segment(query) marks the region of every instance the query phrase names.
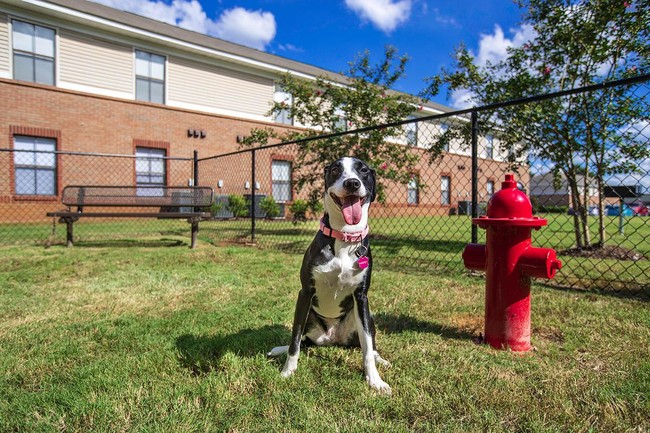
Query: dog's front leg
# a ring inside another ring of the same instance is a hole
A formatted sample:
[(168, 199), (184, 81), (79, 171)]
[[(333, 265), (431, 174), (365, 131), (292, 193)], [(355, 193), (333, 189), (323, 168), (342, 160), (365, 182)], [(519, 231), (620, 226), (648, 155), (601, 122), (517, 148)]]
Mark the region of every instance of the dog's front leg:
[(292, 336), (288, 351), (287, 359), (281, 373), (282, 377), (288, 377), (292, 375), (297, 368), (297, 365), (300, 352), (300, 347), (306, 321), (311, 307), (311, 303), (313, 296), (313, 290), (306, 290), (304, 287), (299, 293), (295, 311), (292, 332)]
[(362, 351), (364, 369), (367, 383), (374, 389), (382, 393), (390, 395), (392, 390), (389, 385), (381, 379), (376, 366), (376, 353), (374, 349), (372, 332), (370, 322), (372, 320), (369, 309), (367, 296), (362, 287), (355, 291), (355, 315), (357, 330)]

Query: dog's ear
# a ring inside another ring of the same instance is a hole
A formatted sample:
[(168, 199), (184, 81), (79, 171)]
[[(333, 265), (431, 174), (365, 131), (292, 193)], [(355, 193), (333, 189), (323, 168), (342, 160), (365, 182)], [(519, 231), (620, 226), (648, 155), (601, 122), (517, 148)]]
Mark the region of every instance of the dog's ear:
[(329, 187), (328, 182), (328, 177), (329, 171), (331, 167), (331, 164), (329, 164), (325, 166), (323, 176), (325, 177), (323, 177), (326, 189), (327, 188)]
[(372, 203), (375, 199), (376, 197), (377, 186), (376, 179), (376, 172), (373, 168), (369, 168), (370, 170), (372, 180), (373, 188), (370, 200)]

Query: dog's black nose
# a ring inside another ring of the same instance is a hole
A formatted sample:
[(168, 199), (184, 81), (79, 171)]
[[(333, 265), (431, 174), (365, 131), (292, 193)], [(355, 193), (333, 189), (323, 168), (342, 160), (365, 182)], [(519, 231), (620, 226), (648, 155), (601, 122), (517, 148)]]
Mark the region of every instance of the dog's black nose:
[(346, 179), (343, 183), (344, 188), (349, 191), (355, 191), (359, 189), (361, 185), (361, 183), (358, 179), (350, 178), (351, 179)]

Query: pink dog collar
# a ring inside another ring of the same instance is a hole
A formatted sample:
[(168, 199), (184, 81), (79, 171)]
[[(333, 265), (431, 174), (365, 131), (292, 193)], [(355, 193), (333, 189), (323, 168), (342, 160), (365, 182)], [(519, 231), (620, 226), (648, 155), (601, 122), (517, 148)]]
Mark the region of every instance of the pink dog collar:
[(366, 235), (368, 234), (369, 230), (368, 226), (365, 227), (363, 231), (357, 232), (346, 232), (338, 231), (328, 227), (326, 227), (324, 222), (321, 218), (320, 225), (320, 229), (325, 236), (332, 237), (339, 240), (350, 243), (361, 242)]

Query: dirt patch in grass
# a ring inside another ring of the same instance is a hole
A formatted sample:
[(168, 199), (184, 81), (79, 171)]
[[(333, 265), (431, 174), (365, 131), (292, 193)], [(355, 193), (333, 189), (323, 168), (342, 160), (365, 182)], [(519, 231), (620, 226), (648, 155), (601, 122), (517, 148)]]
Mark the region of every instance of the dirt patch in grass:
[(647, 260), (644, 255), (637, 251), (618, 246), (611, 246), (607, 245), (605, 246), (594, 246), (579, 248), (571, 248), (559, 252), (558, 254), (579, 257), (605, 259), (627, 260), (632, 261)]

